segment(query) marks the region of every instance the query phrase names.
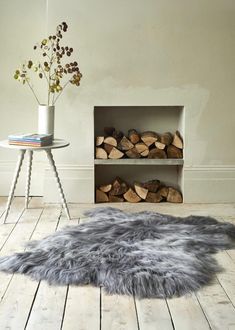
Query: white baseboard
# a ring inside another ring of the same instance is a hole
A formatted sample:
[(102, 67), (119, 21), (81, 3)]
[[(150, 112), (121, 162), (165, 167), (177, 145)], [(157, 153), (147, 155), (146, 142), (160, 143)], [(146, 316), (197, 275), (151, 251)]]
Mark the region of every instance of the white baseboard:
[(204, 166), (186, 167), (185, 165), (184, 172), (184, 202), (187, 203), (235, 203), (235, 166)]
[[(57, 167), (67, 201), (73, 203), (94, 203), (94, 198), (93, 189), (94, 185), (93, 172), (93, 166), (67, 165), (57, 165)], [(34, 196), (43, 196), (45, 202), (53, 203), (60, 202), (60, 197), (57, 185), (55, 181), (55, 178), (47, 163), (42, 162), (42, 163), (36, 162), (33, 166), (30, 194)], [(15, 162), (6, 162), (0, 161), (0, 196), (6, 196), (8, 195), (14, 172), (15, 166)], [(23, 196), (25, 193), (26, 165), (23, 163), (15, 192), (15, 196)]]
[[(16, 165), (16, 161), (9, 161), (5, 162), (0, 160), (0, 196), (8, 196), (9, 191), (12, 181)], [(44, 177), (45, 167), (44, 163), (36, 162), (38, 163), (33, 163), (31, 183), (31, 187), (30, 191), (32, 195), (36, 195), (39, 196), (43, 195), (43, 191)], [(26, 171), (26, 162), (24, 162), (22, 166), (20, 174), (18, 180), (15, 193), (16, 196), (23, 196), (25, 193)]]
[[(184, 171), (184, 203), (235, 203), (235, 166), (201, 166), (189, 167), (185, 166)], [(64, 190), (65, 195), (68, 202), (77, 203), (94, 203), (94, 168), (90, 165), (57, 165), (59, 174)], [(45, 202), (59, 202), (60, 198), (53, 174), (49, 167), (45, 167), (45, 163), (39, 164), (37, 163), (33, 168), (31, 195), (44, 196)], [(0, 195), (4, 196), (8, 195), (9, 190), (14, 170), (15, 162), (0, 162)], [(25, 182), (26, 170), (23, 166), (16, 191), (16, 195), (20, 196), (24, 195), (25, 189)]]
[[(57, 166), (64, 191), (67, 201), (73, 203), (94, 203), (94, 174), (93, 166), (67, 165), (65, 166)], [(60, 201), (60, 196), (57, 188), (55, 184), (55, 179), (53, 173), (48, 167), (45, 171), (44, 196), (44, 202), (56, 202)]]

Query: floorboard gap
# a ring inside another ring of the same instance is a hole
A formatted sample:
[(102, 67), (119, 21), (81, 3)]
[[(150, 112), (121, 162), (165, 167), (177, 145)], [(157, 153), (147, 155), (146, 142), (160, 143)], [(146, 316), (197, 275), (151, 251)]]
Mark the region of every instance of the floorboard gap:
[(166, 304), (168, 311), (170, 317), (173, 330), (175, 330), (175, 327), (172, 315), (170, 311), (170, 309), (167, 299), (165, 299)]
[(134, 294), (133, 296), (133, 298), (135, 309), (136, 317), (137, 325), (137, 329), (140, 330), (140, 326), (138, 314), (136, 303), (136, 299)]
[(216, 277), (217, 280), (224, 292), (231, 304), (234, 308), (235, 310), (235, 306), (227, 293), (223, 285), (217, 276)]
[(34, 304), (34, 303), (36, 299), (37, 294), (40, 286), (41, 281), (40, 281), (37, 286), (37, 288), (34, 295), (30, 308), (27, 318), (24, 329), (25, 330), (27, 327), (30, 317)]
[(100, 313), (100, 322), (99, 329), (102, 330), (102, 287), (100, 287), (100, 309), (99, 307)]
[(62, 330), (63, 326), (65, 313), (67, 304), (67, 299), (69, 291), (69, 285), (67, 285), (66, 293), (65, 298), (64, 306), (62, 315), (61, 322), (60, 330)]
[(209, 328), (212, 329), (212, 328), (206, 314), (202, 306), (198, 297), (197, 298), (197, 294), (195, 294), (195, 296), (201, 309), (204, 316), (207, 321)]

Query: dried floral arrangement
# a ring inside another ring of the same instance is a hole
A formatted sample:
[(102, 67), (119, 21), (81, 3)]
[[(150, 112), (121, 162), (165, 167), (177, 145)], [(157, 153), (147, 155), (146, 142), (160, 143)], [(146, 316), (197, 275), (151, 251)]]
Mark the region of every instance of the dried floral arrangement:
[(45, 79), (48, 87), (47, 100), (47, 105), (54, 105), (66, 87), (70, 84), (75, 86), (79, 86), (82, 75), (79, 69), (77, 61), (72, 62), (68, 61), (65, 64), (65, 58), (71, 56), (73, 52), (73, 48), (68, 46), (62, 46), (61, 42), (63, 35), (67, 30), (68, 26), (66, 22), (63, 22), (57, 26), (55, 34), (44, 39), (33, 47), (34, 50), (39, 50), (41, 60), (34, 62), (29, 60), (22, 64), (21, 68), (16, 70), (13, 77), (24, 84), (28, 85), (38, 103), (41, 104), (37, 95), (31, 82), (30, 75), (32, 71), (41, 79)]

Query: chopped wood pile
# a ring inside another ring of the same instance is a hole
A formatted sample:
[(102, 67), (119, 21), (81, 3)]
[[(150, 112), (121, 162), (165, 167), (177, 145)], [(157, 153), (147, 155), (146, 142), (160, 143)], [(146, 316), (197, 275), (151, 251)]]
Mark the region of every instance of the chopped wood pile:
[(143, 201), (152, 203), (167, 202), (178, 203), (182, 203), (183, 201), (181, 192), (174, 188), (169, 186), (166, 186), (158, 180), (153, 180), (143, 183), (135, 182), (132, 187), (120, 178), (116, 177), (114, 181), (111, 183), (99, 186), (96, 190), (96, 203), (113, 202), (126, 202), (137, 203)]
[(99, 159), (141, 158), (157, 159), (175, 158), (183, 158), (183, 140), (178, 130), (174, 134), (167, 132), (161, 134), (151, 131), (146, 131), (142, 133), (137, 132), (134, 128), (129, 130), (126, 137), (123, 132), (119, 131), (112, 127), (104, 127), (104, 136), (96, 136), (96, 158)]

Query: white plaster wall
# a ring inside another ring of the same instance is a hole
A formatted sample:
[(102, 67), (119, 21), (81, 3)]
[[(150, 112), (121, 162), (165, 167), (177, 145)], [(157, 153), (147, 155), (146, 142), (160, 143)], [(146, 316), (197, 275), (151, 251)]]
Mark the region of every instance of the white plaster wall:
[[(71, 141), (71, 147), (54, 153), (59, 166), (69, 201), (92, 201), (93, 194), (93, 106), (110, 105), (185, 105), (185, 130), (186, 154), (185, 191), (186, 201), (213, 201), (234, 201), (235, 165), (234, 136), (235, 120), (234, 101), (235, 71), (235, 2), (231, 0), (148, 0), (144, 1), (138, 0), (69, 0), (65, 1), (45, 0), (21, 0), (17, 2), (12, 0), (1, 0), (0, 5), (0, 31), (2, 43), (0, 58), (0, 107), (1, 111), (0, 138), (5, 138), (9, 133), (36, 129), (36, 105), (29, 92), (12, 79), (12, 73), (17, 64), (32, 53), (31, 46), (47, 32), (51, 33), (57, 24), (65, 20), (70, 27), (66, 35), (66, 43), (71, 44), (77, 53), (83, 78), (78, 89), (72, 87), (66, 91), (58, 103), (56, 110), (56, 135)], [(55, 198), (51, 175), (47, 173), (47, 178), (35, 186), (34, 192), (41, 194), (44, 188), (47, 201)], [(0, 170), (13, 162), (16, 156), (12, 151), (0, 150)], [(45, 161), (41, 154), (36, 157), (41, 169)], [(7, 190), (7, 182), (0, 187), (0, 194), (5, 194)], [(79, 187), (85, 192), (78, 191)]]

